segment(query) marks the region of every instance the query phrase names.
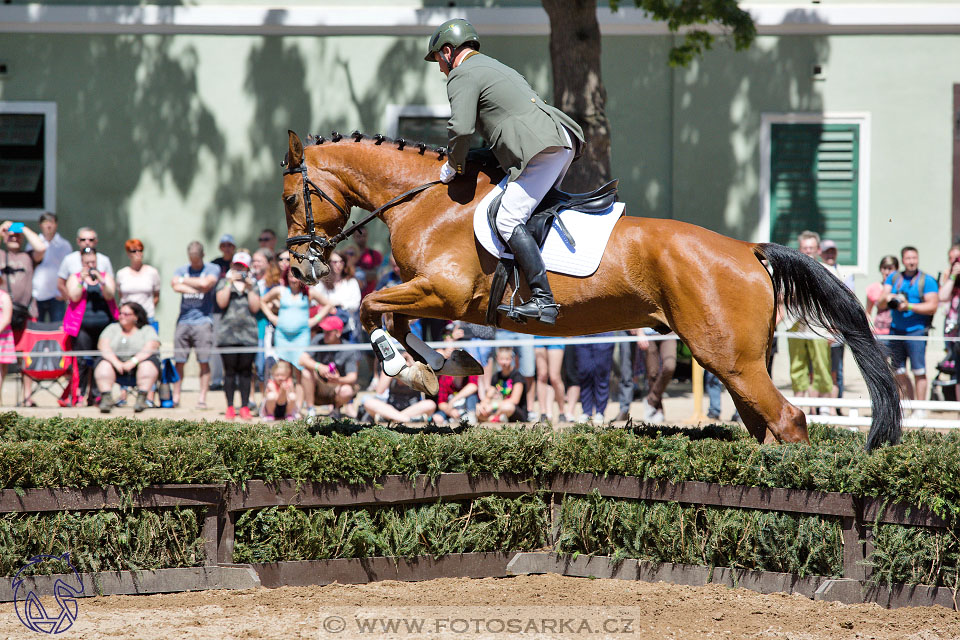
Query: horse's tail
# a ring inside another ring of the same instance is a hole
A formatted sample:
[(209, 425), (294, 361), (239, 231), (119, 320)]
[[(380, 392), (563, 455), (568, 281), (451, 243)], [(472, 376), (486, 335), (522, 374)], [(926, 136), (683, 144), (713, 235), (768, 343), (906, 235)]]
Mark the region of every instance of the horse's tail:
[(902, 416), (899, 400), (900, 392), (892, 371), (883, 355), (884, 351), (873, 334), (863, 308), (853, 293), (836, 277), (813, 259), (795, 250), (774, 243), (762, 243), (755, 246), (755, 253), (759, 259), (765, 259), (771, 268), (775, 300), (782, 300), (785, 309), (793, 315), (814, 325), (819, 325), (843, 339), (849, 345), (867, 386), (871, 399), (873, 423), (865, 442), (868, 452), (885, 442), (897, 444), (901, 438)]

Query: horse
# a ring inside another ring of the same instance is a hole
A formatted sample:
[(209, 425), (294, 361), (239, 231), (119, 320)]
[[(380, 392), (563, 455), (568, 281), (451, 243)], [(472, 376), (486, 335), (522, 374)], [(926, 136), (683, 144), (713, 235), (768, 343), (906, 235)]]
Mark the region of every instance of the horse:
[[(779, 244), (740, 241), (683, 221), (626, 216), (617, 221), (597, 271), (588, 277), (573, 277), (551, 272), (547, 275), (560, 311), (556, 324), (522, 324), (500, 315), (499, 326), (513, 331), (550, 336), (569, 336), (650, 327), (661, 333), (675, 332), (701, 364), (725, 384), (748, 432), (760, 442), (809, 442), (805, 413), (788, 403), (772, 381), (766, 366), (773, 344), (778, 302), (793, 315), (841, 337), (850, 347), (870, 394), (873, 420), (866, 442), (867, 449), (899, 442), (902, 418), (897, 384), (859, 301), (841, 281), (811, 258)], [(377, 217), (389, 228), (390, 245), (404, 283), (365, 295), (358, 314), (382, 363), (389, 352), (384, 336), (394, 345), (398, 339), (416, 361), (412, 366), (387, 372), (419, 390), (436, 393), (436, 372), (458, 375), (478, 371), (480, 365), (463, 353), (446, 360), (409, 332), (410, 318), (433, 318), (483, 324), (498, 258), (486, 252), (475, 238), (472, 221), (474, 206), (506, 175), (498, 167), (469, 162), (463, 175), (444, 185), (436, 180), (446, 149), (354, 133), (351, 138), (337, 134), (304, 147), (296, 133), (289, 131), (282, 192), (293, 275), (310, 286), (327, 274), (330, 251), (361, 223), (346, 229), (351, 205), (371, 212), (363, 222)], [(527, 285), (520, 284), (520, 298), (530, 295)]]

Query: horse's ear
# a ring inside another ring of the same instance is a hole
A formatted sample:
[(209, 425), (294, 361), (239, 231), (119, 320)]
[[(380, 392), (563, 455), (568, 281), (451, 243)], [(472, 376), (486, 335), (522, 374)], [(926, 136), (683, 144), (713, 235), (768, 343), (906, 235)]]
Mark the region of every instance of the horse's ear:
[(288, 167), (296, 167), (300, 166), (304, 155), (302, 142), (295, 132), (291, 130), (288, 130), (289, 147), (288, 158)]

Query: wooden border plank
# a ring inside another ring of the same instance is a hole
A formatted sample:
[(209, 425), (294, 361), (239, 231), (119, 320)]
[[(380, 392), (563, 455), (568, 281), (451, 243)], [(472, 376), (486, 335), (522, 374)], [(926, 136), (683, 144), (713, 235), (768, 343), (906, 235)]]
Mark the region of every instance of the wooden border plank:
[(929, 510), (902, 503), (892, 503), (884, 505), (884, 500), (877, 498), (863, 498), (863, 523), (870, 526), (878, 521), (882, 524), (895, 524), (931, 528), (949, 528), (947, 522)]
[(58, 488), (43, 488), (25, 489), (20, 496), (15, 489), (0, 489), (0, 513), (24, 512), (74, 511), (114, 509), (129, 505), (136, 508), (195, 507), (217, 505), (222, 501), (223, 485), (197, 485), (169, 484), (151, 486), (133, 494), (128, 501), (117, 487)]
[(506, 567), (516, 553), (495, 553), (450, 554), (440, 557), (422, 556), (406, 559), (401, 558), (381, 557), (294, 561), (270, 563), (257, 563), (250, 565), (258, 575), (262, 585), (266, 587), (322, 585), (334, 583), (349, 584), (362, 584), (383, 580), (420, 581), (446, 577), (467, 577), (472, 578), (507, 577)]
[(831, 516), (855, 516), (854, 497), (850, 494), (797, 489), (771, 488), (727, 485), (693, 481), (674, 483), (664, 480), (641, 479), (629, 476), (599, 476), (592, 474), (562, 474), (547, 481), (546, 487), (555, 492), (579, 495), (586, 495), (596, 490), (603, 497), (624, 498), (751, 509), (770, 510)]
[[(214, 589), (249, 589), (261, 586), (257, 574), (248, 567), (231, 567), (210, 566), (206, 567), (175, 568), (139, 571), (98, 572), (80, 574), (83, 585), (83, 598), (99, 595), (131, 595), (157, 593), (168, 593)], [(53, 595), (55, 583), (60, 580), (71, 586), (77, 586), (73, 573), (54, 575), (37, 575), (25, 579), (24, 588), (42, 596)], [(1, 581), (0, 586), (0, 602), (12, 602), (14, 593), (10, 581)]]
[(505, 476), (496, 478), (489, 474), (472, 477), (464, 473), (440, 474), (434, 483), (424, 476), (413, 481), (403, 475), (389, 475), (371, 483), (355, 484), (344, 482), (323, 483), (284, 481), (273, 483), (250, 481), (243, 487), (232, 485), (226, 491), (227, 511), (247, 510), (273, 506), (324, 507), (356, 507), (413, 503), (439, 500), (463, 500), (494, 494), (506, 497), (516, 497), (538, 491), (536, 482)]

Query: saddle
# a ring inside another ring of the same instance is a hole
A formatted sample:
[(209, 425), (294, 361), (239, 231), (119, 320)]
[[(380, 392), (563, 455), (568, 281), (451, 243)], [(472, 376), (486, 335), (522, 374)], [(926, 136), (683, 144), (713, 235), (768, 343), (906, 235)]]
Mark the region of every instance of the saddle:
[[(571, 209), (588, 214), (598, 214), (606, 212), (615, 204), (617, 197), (618, 180), (612, 180), (593, 191), (585, 193), (568, 193), (553, 188), (546, 194), (525, 225), (541, 249), (554, 224), (563, 241), (571, 247), (576, 247), (575, 240), (565, 226), (559, 214), (561, 210)], [(501, 258), (494, 273), (486, 316), (487, 325), (498, 326), (498, 316), (497, 309), (505, 291), (507, 282), (512, 272), (514, 288), (510, 303), (511, 310), (514, 306), (513, 301), (519, 288), (519, 269), (513, 259)], [(506, 246), (506, 242), (497, 229), (496, 224), (496, 217), (504, 193), (500, 193), (491, 203), (487, 210), (487, 220), (494, 234)], [(521, 316), (507, 312), (508, 317), (521, 322), (525, 320)]]

